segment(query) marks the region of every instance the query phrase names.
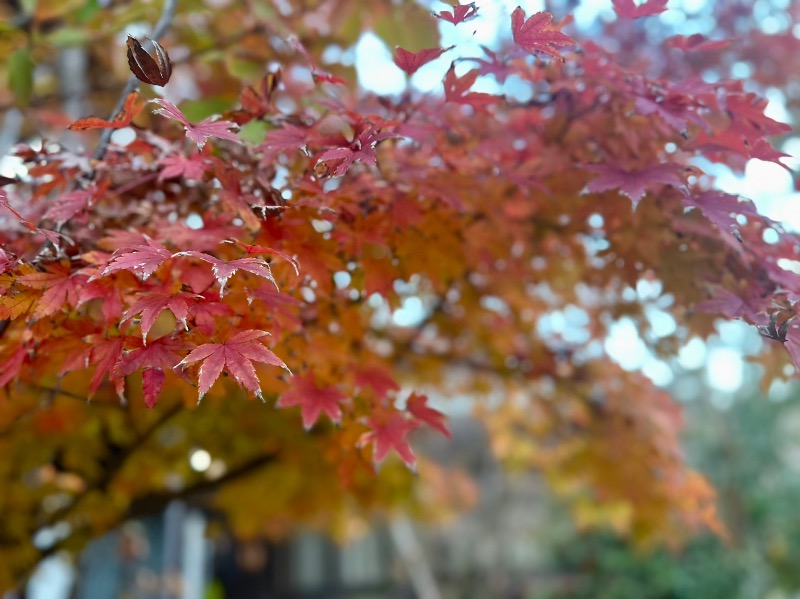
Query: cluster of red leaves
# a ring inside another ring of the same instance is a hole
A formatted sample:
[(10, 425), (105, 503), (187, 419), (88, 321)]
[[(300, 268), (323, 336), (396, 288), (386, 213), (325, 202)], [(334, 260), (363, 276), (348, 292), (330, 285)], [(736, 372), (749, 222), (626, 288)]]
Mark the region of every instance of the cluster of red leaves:
[[(352, 450), (377, 463), (395, 450), (408, 466), (416, 464), (406, 436), (423, 423), (448, 434), (442, 415), (415, 392), (404, 401), (399, 382), (440, 385), (458, 372), (468, 389), (489, 389), (491, 377), (515, 388), (541, 383), (564, 390), (583, 408), (613, 392), (613, 381), (575, 388), (570, 377), (597, 376), (588, 343), (604, 338), (609, 321), (627, 309), (626, 291), (643, 278), (657, 277), (673, 297), (677, 318), (694, 306), (764, 326), (777, 311), (793, 317), (800, 295), (800, 279), (780, 263), (796, 257), (796, 239), (756, 213), (751, 203), (710, 191), (692, 158), (726, 161), (732, 156), (780, 160), (765, 139), (788, 129), (763, 114), (765, 104), (736, 81), (673, 81), (630, 70), (592, 42), (578, 46), (546, 12), (527, 16), (519, 7), (510, 18), (511, 45), (468, 60), (478, 65), (465, 72), (456, 64), (445, 73), (441, 97), (353, 98), (345, 90), (331, 95), (322, 83), (343, 83), (319, 70), (297, 40), (294, 44), (318, 85), (315, 93), (300, 94), (298, 85), (281, 87), (274, 73), (241, 93), (241, 108), (192, 124), (175, 104), (159, 98), (153, 115), (141, 119), (135, 94), (111, 122), (91, 117), (73, 124), (75, 130), (127, 127), (137, 118), (136, 139), (124, 148), (112, 145), (96, 165), (61, 148), (18, 146), (16, 153), (28, 166), (28, 175), (0, 192), (4, 222), (0, 260), (0, 384), (21, 385), (68, 378), (86, 396), (109, 391), (122, 395), (140, 375), (144, 402), (154, 408), (162, 394), (224, 394), (223, 371), (241, 388), (282, 408), (297, 407), (305, 429), (334, 423), (348, 433)], [(674, 433), (679, 419), (660, 417), (664, 409), (630, 406), (633, 414), (614, 421), (637, 446), (631, 472), (643, 471), (652, 437), (646, 430), (659, 429), (659, 471), (672, 480), (685, 472)], [(564, 306), (579, 306), (591, 321), (586, 343), (542, 336), (536, 322)], [(480, 76), (502, 83), (512, 74), (532, 92), (527, 103), (472, 89)], [(583, 470), (612, 459), (605, 428), (589, 418), (598, 451), (588, 448), (578, 469), (587, 481), (595, 478)], [(400, 49), (395, 63), (409, 75), (451, 48)], [(662, 12), (665, 2), (614, 2), (619, 16), (633, 19)], [(633, 494), (617, 477), (595, 486), (609, 502)], [(480, 16), (474, 3), (435, 15), (455, 25)], [(164, 79), (169, 61), (140, 56), (139, 69), (150, 78)], [(261, 143), (249, 144), (235, 131), (256, 121), (268, 129)], [(412, 326), (389, 316), (412, 298), (421, 306)], [(674, 506), (682, 520), (694, 521), (696, 503)], [(554, 418), (560, 427), (590, 426), (577, 417)], [(766, 228), (778, 234), (776, 244), (762, 241)], [(708, 332), (707, 321), (691, 324), (700, 335)], [(282, 110), (272, 98), (286, 93)]]

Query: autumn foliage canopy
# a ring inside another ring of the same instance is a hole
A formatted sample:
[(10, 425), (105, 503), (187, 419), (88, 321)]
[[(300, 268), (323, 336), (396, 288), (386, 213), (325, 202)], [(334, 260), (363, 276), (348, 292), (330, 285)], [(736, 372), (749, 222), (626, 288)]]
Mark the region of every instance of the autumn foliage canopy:
[[(179, 13), (155, 46), (141, 36), (106, 41), (100, 68), (121, 68), (144, 82), (110, 110), (125, 83), (96, 100), (96, 115), (73, 121), (41, 107), (26, 109), (44, 140), (14, 146), (25, 171), (0, 187), (0, 489), (0, 544), (0, 587), (11, 587), (44, 555), (77, 548), (128, 517), (155, 512), (177, 497), (207, 500), (242, 536), (280, 537), (300, 521), (343, 533), (348, 517), (402, 504), (422, 512), (460, 502), (461, 477), (415, 454), (413, 436), (423, 429), (451, 434), (441, 411), (447, 396), (472, 396), (499, 457), (515, 467), (539, 469), (585, 523), (610, 523), (640, 542), (675, 541), (705, 527), (724, 535), (709, 484), (684, 463), (679, 445), (680, 406), (642, 374), (624, 371), (601, 351), (610, 326), (624, 315), (634, 320), (652, 352), (672, 357), (690, 337), (712, 335), (715, 317), (743, 319), (771, 338), (761, 358), (771, 381), (791, 359), (800, 364), (800, 333), (792, 323), (800, 293), (796, 237), (757, 212), (751, 200), (718, 192), (702, 166), (719, 162), (739, 171), (749, 159), (780, 161), (769, 139), (790, 129), (763, 114), (767, 102), (733, 78), (705, 81), (694, 72), (727, 48), (725, 43), (670, 36), (653, 57), (630, 51), (643, 23), (667, 9), (665, 1), (615, 1), (617, 52), (572, 31), (569, 16), (516, 10), (505, 20), (503, 45), (453, 60), (438, 91), (381, 97), (358, 90), (351, 67), (321, 57), (359, 17), (363, 28), (403, 26), (434, 34), (437, 27), (469, 28), (482, 17), (479, 5), (467, 4), (430, 12), (413, 3), (377, 3), (370, 22), (350, 1), (298, 2), (288, 11), (196, 8)], [(409, 76), (455, 51), (422, 34), (394, 52), (395, 65)], [(646, 311), (653, 306), (673, 316), (678, 328), (668, 336), (653, 335)], [(188, 77), (206, 103), (170, 101), (170, 89)], [(215, 460), (205, 474), (191, 470), (186, 456), (195, 448), (204, 448)], [(545, 323), (566, 316), (574, 331), (554, 330)], [(88, 152), (60, 142), (68, 127)], [(635, 291), (643, 281), (658, 291), (643, 300)], [(53, 532), (45, 544), (34, 536), (43, 529)]]

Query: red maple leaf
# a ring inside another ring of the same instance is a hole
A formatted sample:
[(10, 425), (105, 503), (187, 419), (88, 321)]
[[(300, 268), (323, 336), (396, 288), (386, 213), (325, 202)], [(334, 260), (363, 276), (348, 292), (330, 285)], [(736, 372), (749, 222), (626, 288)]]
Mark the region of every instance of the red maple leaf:
[(453, 6), (452, 12), (450, 11), (443, 10), (438, 13), (434, 13), (434, 16), (442, 20), (449, 22), (454, 25), (457, 25), (471, 19), (476, 18), (478, 9), (474, 1), (466, 4), (458, 5)]
[(612, 0), (615, 12), (620, 17), (628, 19), (636, 19), (662, 13), (667, 10), (667, 6), (668, 0), (648, 0), (642, 3), (637, 6), (633, 0)]
[(292, 125), (286, 124), (282, 128), (273, 130), (266, 134), (264, 140), (256, 149), (256, 150), (265, 154), (264, 160), (270, 160), (277, 154), (288, 151), (296, 152), (302, 150), (307, 152), (306, 145), (308, 141), (309, 131), (306, 129)]
[(155, 113), (180, 122), (184, 127), (186, 131), (186, 136), (197, 144), (199, 148), (203, 147), (209, 137), (228, 140), (233, 142), (240, 143), (239, 138), (231, 130), (239, 127), (233, 122), (221, 120), (214, 120), (214, 117), (207, 118), (195, 125), (191, 124), (174, 104), (164, 99), (157, 99), (152, 101), (163, 107), (153, 112)]
[(140, 321), (143, 341), (146, 345), (147, 334), (157, 318), (165, 309), (169, 309), (178, 320), (183, 324), (184, 328), (188, 330), (187, 321), (189, 310), (189, 305), (195, 301), (196, 296), (183, 292), (173, 295), (154, 292), (143, 294), (137, 300), (125, 313), (120, 324), (132, 318), (137, 314), (141, 314)]
[(446, 101), (469, 105), (478, 110), (484, 110), (487, 106), (499, 102), (502, 98), (483, 92), (469, 92), (470, 89), (477, 79), (480, 74), (479, 69), (473, 69), (461, 77), (457, 77), (455, 73), (455, 64), (452, 63), (443, 81)]
[(90, 345), (85, 355), (84, 359), (87, 364), (96, 366), (95, 372), (91, 379), (88, 394), (90, 399), (99, 387), (106, 375), (114, 385), (118, 395), (123, 397), (125, 381), (123, 377), (119, 375), (116, 366), (122, 355), (125, 341), (124, 337), (116, 337), (106, 338), (98, 334), (94, 334), (87, 337), (83, 340)]
[(399, 47), (396, 48), (396, 55), (394, 59), (395, 64), (407, 74), (411, 75), (424, 65), (434, 60), (455, 46), (451, 46), (447, 48), (434, 48), (424, 49), (417, 52), (411, 52)]
[(208, 169), (203, 154), (195, 154), (188, 158), (181, 154), (175, 154), (159, 159), (157, 164), (163, 167), (159, 175), (159, 179), (163, 180), (175, 177), (182, 177), (188, 180), (200, 180)]
[(725, 48), (731, 44), (731, 40), (711, 40), (699, 33), (688, 36), (676, 35), (671, 37), (666, 40), (665, 44), (669, 47), (677, 48), (686, 52), (701, 51), (710, 51)]
[(390, 392), (399, 390), (400, 387), (387, 369), (381, 367), (371, 366), (367, 366), (358, 369), (355, 375), (356, 384), (362, 389), (366, 387), (372, 388), (376, 395), (381, 398), (386, 397)]
[(426, 423), (440, 432), (447, 437), (451, 439), (451, 433), (445, 424), (446, 416), (441, 412), (432, 408), (427, 405), (428, 397), (422, 394), (412, 393), (407, 402), (407, 409), (418, 420)]
[(401, 413), (394, 411), (378, 415), (365, 420), (371, 430), (361, 436), (358, 443), (360, 447), (371, 443), (373, 447), (373, 459), (376, 465), (382, 462), (391, 450), (395, 450), (409, 468), (415, 469), (416, 459), (408, 443), (405, 438), (407, 434), (419, 426), (418, 422), (405, 418)]
[(0, 358), (0, 388), (4, 387), (10, 382), (18, 377), (21, 371), (25, 359), (29, 354), (29, 349), (26, 343), (23, 343), (15, 350)]
[(184, 256), (191, 256), (212, 264), (212, 272), (220, 285), (220, 296), (224, 296), (224, 288), (229, 278), (235, 274), (239, 269), (267, 279), (277, 288), (277, 284), (272, 276), (269, 263), (259, 258), (240, 258), (227, 262), (205, 253), (194, 251), (186, 251), (174, 254), (173, 257)]
[(678, 174), (684, 166), (671, 163), (665, 163), (646, 168), (638, 171), (627, 171), (622, 168), (600, 164), (585, 165), (584, 168), (601, 175), (587, 183), (586, 189), (590, 192), (595, 193), (615, 189), (632, 199), (634, 210), (645, 194), (647, 189), (657, 185), (667, 184), (682, 188), (684, 182)]
[(333, 172), (333, 176), (343, 176), (351, 165), (357, 161), (373, 166), (377, 165), (377, 156), (375, 148), (379, 142), (391, 138), (398, 137), (396, 133), (381, 132), (381, 126), (364, 121), (361, 125), (361, 129), (347, 147), (339, 147), (325, 151), (318, 158), (317, 163), (331, 161), (338, 162)]
[(517, 7), (512, 14), (512, 32), (514, 42), (529, 52), (547, 54), (563, 61), (565, 60), (559, 51), (558, 47), (576, 45), (575, 41), (560, 31), (557, 26), (552, 24), (552, 14), (545, 12), (538, 12), (526, 20), (524, 11), (521, 7)]
[(249, 255), (271, 254), (279, 256), (290, 263), (294, 268), (295, 272), (299, 275), (299, 262), (293, 257), (282, 251), (267, 247), (258, 245), (252, 245), (244, 243), (236, 239), (223, 241), (223, 243), (234, 243), (245, 250)]
[(253, 393), (263, 401), (259, 382), (252, 361), (278, 366), (289, 371), (285, 363), (258, 340), (270, 334), (265, 331), (250, 329), (238, 333), (224, 343), (208, 343), (200, 345), (190, 352), (176, 367), (183, 366), (199, 361), (203, 361), (199, 374), (198, 385), (199, 393), (198, 404), (214, 383), (223, 369), (227, 370), (241, 386)]
[(151, 368), (142, 371), (142, 384), (144, 400), (147, 407), (152, 409), (156, 404), (164, 383), (165, 377), (164, 371), (160, 369)]
[(134, 118), (138, 115), (144, 107), (144, 103), (137, 106), (136, 101), (138, 98), (138, 91), (133, 91), (127, 97), (122, 111), (111, 121), (92, 116), (77, 120), (67, 127), (74, 131), (78, 131), (94, 129), (117, 129), (129, 126)]
[(65, 223), (75, 215), (89, 206), (96, 190), (96, 188), (81, 190), (75, 190), (64, 194), (58, 197), (53, 205), (44, 213), (44, 218), (50, 219), (59, 223)]
[(768, 304), (761, 298), (755, 298), (743, 297), (719, 286), (714, 289), (714, 297), (697, 304), (694, 309), (699, 312), (705, 312), (722, 314), (729, 318), (739, 318), (746, 317), (755, 321), (759, 321), (759, 314)]
[(310, 430), (319, 418), (320, 414), (325, 413), (334, 423), (339, 424), (342, 416), (340, 404), (347, 397), (333, 386), (318, 388), (312, 373), (302, 376), (293, 377), (291, 389), (283, 393), (276, 406), (283, 408), (300, 405), (303, 424), (306, 430)]
[(101, 272), (102, 277), (120, 270), (128, 270), (141, 275), (142, 279), (146, 279), (166, 260), (173, 256), (165, 246), (145, 235), (136, 236), (141, 241), (132, 245), (118, 249), (112, 255), (107, 265)]
[(118, 373), (123, 376), (128, 376), (138, 370), (146, 368), (160, 368), (165, 370), (175, 368), (180, 361), (179, 352), (189, 349), (187, 343), (183, 340), (166, 335), (153, 341), (148, 345), (144, 345), (143, 341), (131, 339), (131, 344), (135, 346), (137, 341), (141, 346), (125, 352), (117, 366)]
[(34, 318), (39, 318), (52, 315), (67, 305), (76, 306), (82, 301), (82, 293), (87, 281), (86, 275), (73, 274), (68, 263), (59, 262), (45, 265), (45, 272), (32, 273), (19, 276), (16, 281), (30, 288), (47, 289), (37, 302), (36, 308), (33, 313)]
[(164, 370), (173, 369), (179, 362), (181, 357), (175, 352), (187, 349), (187, 344), (181, 340), (164, 336), (152, 342), (149, 346), (144, 346), (143, 342), (141, 347), (129, 352), (124, 353), (117, 364), (116, 369), (121, 376), (128, 376), (138, 370), (142, 369), (144, 401), (149, 408), (154, 407), (160, 394), (165, 377)]
[(706, 218), (725, 231), (740, 226), (735, 215), (742, 215), (760, 219), (764, 219), (758, 212), (752, 201), (747, 198), (740, 202), (738, 196), (716, 191), (708, 191), (696, 197), (688, 197), (683, 200), (685, 206), (699, 209)]

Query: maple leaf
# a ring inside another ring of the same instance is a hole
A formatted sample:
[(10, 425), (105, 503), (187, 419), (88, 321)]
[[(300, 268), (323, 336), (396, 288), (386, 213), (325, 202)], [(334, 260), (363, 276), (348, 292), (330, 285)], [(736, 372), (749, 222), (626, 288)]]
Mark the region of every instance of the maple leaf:
[(215, 121), (213, 116), (205, 119), (196, 125), (192, 125), (175, 105), (168, 101), (163, 99), (157, 99), (152, 101), (163, 108), (156, 109), (154, 113), (178, 121), (183, 125), (186, 132), (186, 136), (197, 144), (200, 149), (204, 146), (208, 138), (212, 137), (240, 143), (240, 139), (230, 130), (238, 128), (235, 122), (221, 120)]
[(681, 188), (685, 182), (676, 174), (684, 168), (680, 165), (669, 163), (665, 163), (646, 168), (638, 171), (627, 171), (618, 167), (599, 164), (584, 165), (584, 168), (602, 176), (588, 182), (586, 186), (587, 191), (594, 193), (615, 189), (632, 199), (634, 211), (648, 189), (655, 185), (666, 184)]
[(451, 434), (445, 423), (446, 417), (443, 413), (430, 407), (427, 405), (428, 397), (422, 394), (412, 393), (407, 400), (407, 409), (418, 420), (426, 423), (430, 426), (439, 431), (448, 438), (451, 438)]
[(667, 46), (677, 48), (686, 52), (701, 51), (711, 51), (724, 48), (731, 44), (731, 40), (711, 40), (701, 34), (694, 34), (689, 36), (677, 35), (668, 38), (665, 43)]
[(735, 229), (740, 226), (735, 216), (740, 214), (749, 217), (760, 219), (764, 218), (758, 212), (752, 201), (747, 198), (740, 202), (738, 196), (716, 191), (708, 191), (696, 197), (688, 197), (683, 200), (684, 206), (699, 209), (707, 219), (723, 230)]
[(637, 6), (633, 0), (612, 0), (615, 12), (620, 17), (628, 19), (636, 19), (666, 12), (668, 0), (647, 0)]
[(173, 295), (151, 292), (153, 293), (142, 294), (139, 298), (124, 315), (120, 324), (130, 319), (137, 314), (141, 314), (140, 322), (143, 340), (146, 345), (147, 334), (161, 312), (168, 308), (188, 331), (187, 320), (190, 302), (194, 302), (199, 297), (183, 292)]
[(32, 233), (43, 235), (46, 239), (56, 247), (58, 247), (61, 237), (57, 232), (39, 228), (29, 221), (17, 210), (10, 205), (7, 195), (0, 189), (0, 206), (4, 207), (15, 216), (22, 225)]
[(714, 288), (713, 298), (703, 301), (696, 305), (694, 309), (699, 312), (706, 312), (722, 314), (729, 318), (739, 318), (746, 317), (752, 320), (757, 320), (759, 312), (766, 306), (762, 298), (755, 298), (743, 297), (722, 287), (718, 286)]
[(455, 73), (455, 64), (452, 63), (443, 81), (446, 101), (469, 105), (478, 110), (484, 110), (488, 106), (499, 102), (502, 98), (483, 92), (469, 92), (470, 89), (477, 79), (480, 74), (479, 69), (473, 69), (461, 77), (457, 77)]
[(141, 275), (145, 281), (166, 260), (173, 256), (165, 246), (145, 235), (140, 235), (140, 242), (127, 247), (120, 248), (113, 253), (107, 265), (101, 272), (101, 276), (105, 276), (120, 270), (127, 270)]
[(151, 368), (142, 371), (142, 384), (144, 400), (147, 407), (152, 409), (156, 404), (164, 384), (165, 376), (164, 370)]
[(88, 394), (90, 399), (100, 386), (106, 375), (114, 385), (118, 395), (122, 397), (124, 393), (124, 378), (117, 373), (116, 366), (122, 355), (125, 341), (125, 337), (116, 337), (106, 338), (98, 333), (86, 337), (84, 341), (90, 345), (87, 362), (96, 366), (95, 372), (91, 379)]
[(323, 412), (336, 424), (340, 424), (342, 415), (340, 404), (347, 397), (336, 388), (331, 386), (325, 387), (318, 387), (312, 373), (306, 375), (293, 377), (291, 389), (283, 393), (277, 403), (278, 407), (283, 408), (295, 406), (300, 406), (303, 425), (306, 430), (310, 430)]
[(212, 271), (220, 286), (220, 296), (224, 296), (224, 288), (229, 278), (235, 274), (239, 269), (267, 279), (277, 288), (277, 284), (272, 275), (269, 263), (259, 258), (240, 258), (227, 262), (216, 258), (206, 253), (194, 251), (186, 251), (174, 254), (173, 257), (184, 256), (189, 256), (197, 258), (209, 263), (212, 265)]
[(136, 101), (139, 95), (138, 91), (133, 91), (126, 98), (122, 111), (111, 121), (92, 116), (80, 119), (69, 125), (68, 129), (75, 131), (79, 131), (95, 129), (119, 129), (129, 126), (134, 118), (140, 113), (144, 106), (144, 103), (136, 105)]
[(84, 275), (73, 274), (67, 261), (45, 265), (45, 272), (39, 272), (22, 275), (17, 278), (18, 282), (27, 287), (46, 290), (39, 300), (33, 313), (34, 319), (52, 315), (66, 305), (76, 306), (80, 303), (82, 292), (88, 278)]
[(176, 154), (162, 158), (157, 161), (158, 165), (163, 167), (159, 174), (159, 179), (163, 180), (176, 177), (183, 177), (188, 180), (201, 180), (208, 168), (201, 154), (195, 154), (188, 158), (181, 154)]
[(552, 14), (545, 12), (536, 13), (526, 20), (524, 10), (518, 6), (511, 15), (513, 39), (515, 43), (529, 52), (547, 54), (564, 62), (564, 58), (559, 52), (559, 47), (576, 45), (575, 41), (560, 31), (557, 26), (552, 24)]
[(85, 189), (87, 190), (75, 190), (64, 194), (58, 197), (55, 203), (44, 213), (44, 218), (51, 219), (62, 225), (75, 215), (88, 207), (96, 190)]
[(448, 22), (454, 25), (457, 25), (474, 18), (477, 16), (478, 8), (474, 1), (467, 4), (455, 5), (452, 11), (443, 10), (434, 14), (435, 17)]
[(265, 160), (269, 160), (276, 154), (289, 150), (294, 152), (303, 150), (307, 153), (306, 145), (308, 141), (309, 131), (303, 128), (287, 124), (281, 128), (270, 131), (265, 136), (264, 141), (255, 149), (265, 154)]
[(116, 370), (120, 376), (128, 376), (138, 370), (142, 369), (142, 384), (144, 401), (148, 408), (153, 408), (156, 404), (165, 380), (164, 371), (174, 368), (180, 362), (180, 357), (176, 352), (186, 350), (187, 343), (179, 339), (175, 339), (165, 335), (148, 345), (125, 352), (116, 365)]
[(409, 433), (418, 427), (420, 423), (407, 419), (400, 412), (392, 411), (388, 415), (382, 414), (365, 419), (367, 424), (371, 430), (365, 433), (359, 438), (358, 446), (364, 446), (371, 443), (373, 447), (373, 459), (376, 465), (381, 463), (392, 450), (396, 451), (407, 466), (413, 470), (416, 466), (416, 459), (405, 437)]
[(25, 359), (29, 354), (29, 349), (24, 342), (15, 350), (0, 359), (0, 388), (4, 387), (19, 376)]
[(235, 238), (230, 240), (226, 240), (222, 243), (233, 243), (244, 249), (249, 255), (269, 254), (276, 255), (289, 262), (293, 267), (297, 275), (299, 275), (299, 262), (293, 257), (282, 251), (267, 247), (258, 245), (252, 245), (244, 243)]
[(454, 47), (452, 45), (447, 48), (434, 48), (424, 49), (417, 52), (411, 52), (399, 47), (396, 48), (396, 54), (394, 61), (397, 66), (409, 75), (411, 75), (424, 65), (434, 60)]
[(252, 362), (259, 362), (280, 367), (290, 372), (285, 363), (258, 340), (270, 334), (265, 331), (249, 329), (237, 333), (227, 341), (222, 343), (208, 343), (200, 345), (190, 352), (175, 368), (183, 366), (199, 361), (204, 361), (200, 368), (198, 383), (199, 393), (198, 404), (225, 368), (240, 385), (263, 401), (260, 385)]
[(381, 367), (369, 366), (358, 368), (355, 374), (355, 381), (360, 388), (371, 387), (378, 397), (383, 398), (387, 396), (390, 392), (399, 390), (400, 387), (387, 369)]
[(318, 158), (317, 163), (332, 161), (339, 161), (333, 173), (334, 176), (343, 176), (351, 165), (357, 161), (373, 166), (377, 165), (377, 156), (375, 148), (379, 142), (390, 138), (399, 137), (396, 133), (380, 132), (380, 126), (367, 123), (354, 139), (348, 147), (339, 147), (325, 151)]
[(491, 75), (495, 77), (499, 84), (503, 84), (506, 80), (514, 71), (503, 58), (486, 46), (480, 46), (488, 59), (473, 57), (466, 57), (462, 60), (478, 63), (478, 68), (480, 75)]
[(123, 354), (116, 368), (120, 376), (128, 376), (138, 370), (148, 368), (158, 368), (166, 370), (175, 368), (181, 359), (177, 353), (188, 349), (187, 342), (179, 338), (175, 338), (165, 335), (153, 341), (148, 345), (144, 345), (143, 341), (138, 341), (143, 345), (127, 351)]

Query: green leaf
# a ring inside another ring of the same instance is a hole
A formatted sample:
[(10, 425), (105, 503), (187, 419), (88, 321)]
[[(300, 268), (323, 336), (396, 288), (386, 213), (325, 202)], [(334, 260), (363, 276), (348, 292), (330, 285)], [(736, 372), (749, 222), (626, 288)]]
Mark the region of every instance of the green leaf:
[(33, 84), (33, 70), (34, 66), (30, 56), (30, 51), (26, 48), (22, 48), (12, 53), (8, 61), (8, 84), (14, 96), (15, 104), (20, 107), (24, 107), (29, 105), (31, 99)]
[(255, 120), (241, 126), (238, 135), (243, 141), (254, 145), (263, 143), (267, 128), (267, 126), (265, 122)]

